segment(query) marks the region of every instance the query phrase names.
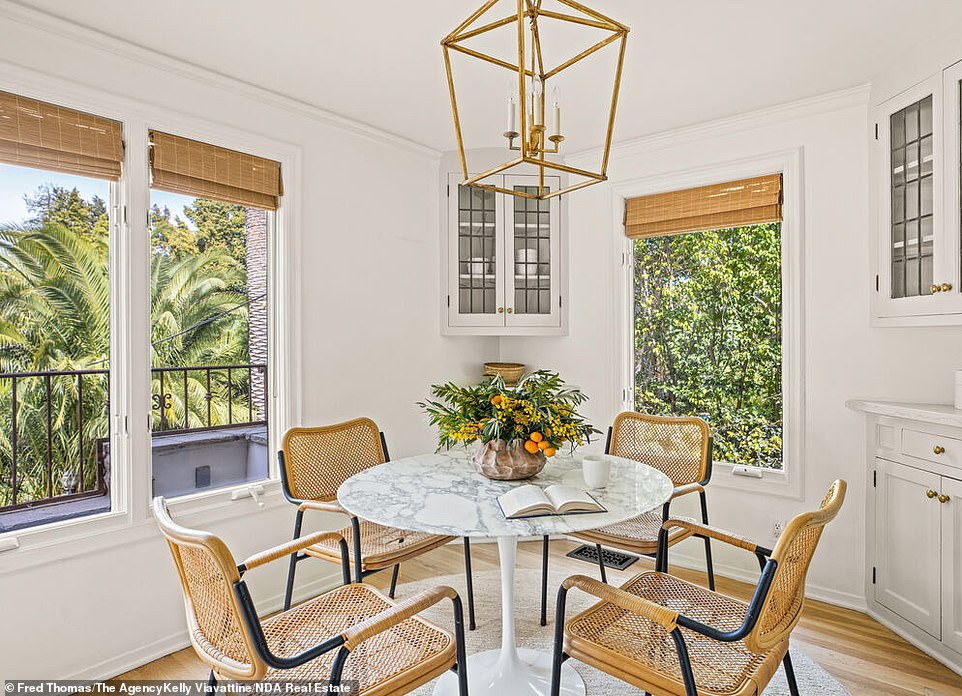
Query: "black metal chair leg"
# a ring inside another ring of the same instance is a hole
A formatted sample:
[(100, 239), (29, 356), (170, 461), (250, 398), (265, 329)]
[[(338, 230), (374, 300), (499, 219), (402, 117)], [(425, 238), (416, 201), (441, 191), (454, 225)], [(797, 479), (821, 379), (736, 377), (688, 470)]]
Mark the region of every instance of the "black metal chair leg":
[(786, 678), (791, 696), (799, 696), (799, 692), (793, 666), (790, 656), (790, 652), (787, 651), (783, 660), (783, 665), (786, 674)]
[[(715, 591), (715, 583), (710, 538), (704, 537), (706, 563), (708, 579), (709, 589)], [(709, 524), (708, 517), (706, 496), (704, 491), (700, 491), (700, 501), (701, 505), (702, 521), (706, 526)]]
[(355, 574), (355, 583), (361, 583), (363, 579), (362, 558), (360, 532), (360, 525), (357, 517), (351, 517), (353, 550)]
[(207, 689), (208, 693), (213, 693), (213, 691), (217, 685), (218, 682), (215, 674), (213, 670), (211, 670), (209, 676), (207, 684)]
[(549, 551), (549, 536), (544, 534), (543, 541), (542, 576), (541, 601), (541, 610), (540, 625), (545, 627), (547, 622), (546, 618), (547, 610), (547, 586)]
[(464, 631), (463, 609), (460, 597), (456, 596), (452, 599), (455, 617), (456, 667), (459, 691), (459, 696), (468, 696), (467, 659)]
[[(289, 609), (292, 602), (293, 588), (297, 562), (299, 553), (295, 552), (290, 555), (288, 578), (285, 596), (284, 609), (285, 611)], [(303, 510), (298, 510), (296, 514), (293, 535), (293, 539), (299, 538), (301, 531), (303, 516)]]
[(601, 581), (607, 585), (606, 571), (603, 556), (603, 552), (601, 544), (596, 544), (596, 550), (598, 557), (598, 563), (600, 571)]
[(389, 597), (394, 600), (399, 571), (400, 564), (395, 564), (393, 568), (391, 581), (389, 593)]
[(564, 628), (566, 605), (567, 589), (562, 585), (559, 589), (556, 602), (556, 619), (552, 663), (552, 669), (550, 689), (550, 696), (560, 696), (562, 665), (568, 656), (564, 654), (563, 649)]
[(463, 537), (464, 551), (464, 556), (469, 618), (469, 630), (476, 630), (473, 584), (473, 579), (471, 563), (470, 539), (467, 537)]

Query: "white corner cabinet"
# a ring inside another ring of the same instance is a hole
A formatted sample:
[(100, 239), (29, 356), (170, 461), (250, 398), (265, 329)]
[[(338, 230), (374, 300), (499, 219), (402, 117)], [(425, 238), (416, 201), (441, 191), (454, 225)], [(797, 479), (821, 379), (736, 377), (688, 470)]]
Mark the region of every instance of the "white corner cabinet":
[(958, 63), (877, 105), (874, 114), (873, 169), (875, 173), (872, 200), (877, 229), (874, 271), (873, 322), (880, 326), (962, 325), (962, 201), (960, 197), (962, 150), (960, 101), (962, 97), (962, 63)]
[(867, 413), (867, 438), (868, 468), (866, 597), (870, 613), (902, 636), (962, 675), (962, 413), (949, 406), (856, 401), (847, 405)]
[[(566, 298), (562, 273), (563, 231), (560, 199), (535, 200), (462, 185), (462, 176), (453, 173), (448, 175), (444, 204), (447, 210), (446, 248), (442, 265), (446, 298), (442, 298), (442, 333), (455, 335), (559, 335), (565, 332)], [(503, 175), (495, 184), (511, 190), (535, 191), (538, 183), (536, 175)], [(545, 176), (548, 188), (560, 188), (561, 178)]]

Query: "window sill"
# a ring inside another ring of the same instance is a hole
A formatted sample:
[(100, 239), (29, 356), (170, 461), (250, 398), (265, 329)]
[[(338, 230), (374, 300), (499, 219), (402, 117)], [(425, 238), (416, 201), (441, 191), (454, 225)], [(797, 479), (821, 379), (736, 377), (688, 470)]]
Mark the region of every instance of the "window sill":
[(715, 462), (712, 466), (711, 486), (749, 493), (755, 493), (797, 500), (802, 500), (801, 486), (798, 475), (794, 476), (785, 471), (758, 467), (752, 469), (761, 473), (761, 478), (737, 475), (733, 473), (735, 465), (723, 462)]
[[(145, 505), (145, 519), (135, 520), (132, 514), (122, 511), (113, 511), (0, 534), (0, 542), (6, 542), (6, 548), (0, 547), (0, 576), (79, 556), (105, 552), (123, 546), (158, 538), (159, 532), (148, 505)], [(184, 496), (167, 501), (171, 511), (176, 520), (186, 526), (203, 528), (226, 520), (249, 516), (254, 513), (274, 510), (291, 506), (282, 495), (279, 480), (271, 479)], [(254, 499), (248, 492), (252, 487), (261, 490)]]

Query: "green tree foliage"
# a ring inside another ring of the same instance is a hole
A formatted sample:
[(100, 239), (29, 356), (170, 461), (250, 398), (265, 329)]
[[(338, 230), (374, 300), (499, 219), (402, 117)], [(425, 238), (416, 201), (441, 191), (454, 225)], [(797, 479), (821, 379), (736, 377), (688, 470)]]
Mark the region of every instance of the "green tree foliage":
[(781, 323), (782, 305), (780, 224), (768, 224), (637, 240), (635, 246), (634, 323), (636, 408), (640, 411), (666, 415), (702, 415), (713, 425), (715, 460), (776, 468), (782, 467), (782, 366)]
[[(109, 365), (109, 291), (106, 210), (101, 199), (86, 201), (75, 191), (45, 185), (27, 203), (34, 218), (23, 226), (0, 227), (0, 371), (6, 374), (90, 370), (86, 375), (18, 377), (16, 398), (18, 503), (64, 493), (63, 474), (83, 472), (80, 488), (93, 489), (96, 470), (96, 443), (109, 433), (107, 369)], [(248, 363), (248, 326), (244, 269), (225, 244), (207, 244), (202, 251), (187, 226), (156, 206), (151, 212), (153, 258), (151, 279), (152, 361), (155, 368)], [(211, 371), (209, 393), (206, 372), (165, 372), (163, 388), (156, 370), (152, 380), (154, 430), (207, 426), (228, 423), (229, 403), (234, 422), (246, 420), (250, 401), (249, 376), (245, 370), (234, 371), (229, 382), (226, 370)], [(12, 501), (13, 378), (0, 378), (0, 507)], [(50, 459), (53, 471), (47, 474), (48, 430), (51, 434)], [(212, 206), (194, 206), (209, 211)]]
[(246, 246), (245, 239), (245, 229), (246, 209), (239, 205), (197, 198), (194, 203), (184, 209), (184, 213), (196, 229), (195, 236), (198, 249), (202, 251), (217, 248), (225, 249), (230, 256), (243, 266), (246, 262), (245, 255)]
[(39, 187), (33, 197), (24, 196), (26, 207), (35, 216), (27, 222), (33, 226), (49, 223), (60, 224), (76, 234), (95, 240), (106, 238), (108, 231), (108, 220), (105, 201), (95, 195), (89, 202), (83, 199), (77, 188), (70, 189), (50, 184), (46, 184)]

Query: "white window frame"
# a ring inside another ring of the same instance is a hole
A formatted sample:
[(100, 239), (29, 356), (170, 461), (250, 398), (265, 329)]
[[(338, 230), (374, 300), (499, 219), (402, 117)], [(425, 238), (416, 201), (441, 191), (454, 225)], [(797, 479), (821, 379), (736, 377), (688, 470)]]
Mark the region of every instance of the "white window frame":
[[(83, 86), (0, 61), (1, 89), (122, 121), (126, 148), (122, 181), (111, 184), (110, 247), (111, 301), (111, 511), (0, 534), (1, 574), (155, 537), (157, 533), (150, 509), (151, 450), (150, 417), (150, 278), (148, 129), (156, 129), (280, 161), (285, 191), (278, 210), (273, 214), (275, 233), (270, 235), (268, 280), (269, 304), (269, 452), (275, 451), (285, 430), (301, 421), (300, 232), (301, 147), (272, 138), (181, 114), (165, 108)], [(200, 525), (250, 515), (253, 510), (267, 510), (289, 506), (282, 495), (276, 459), (270, 456), (269, 479), (182, 496), (171, 501), (171, 510), (186, 524)]]
[(613, 263), (618, 276), (615, 304), (615, 357), (614, 394), (621, 394), (620, 410), (634, 410), (633, 317), (634, 250), (632, 241), (625, 236), (623, 220), (626, 201), (631, 198), (735, 180), (778, 173), (783, 175), (784, 204), (781, 230), (782, 250), (782, 355), (783, 423), (783, 470), (752, 467), (752, 471), (762, 473), (760, 478), (733, 475), (733, 464), (713, 461), (712, 485), (802, 500), (804, 468), (804, 318), (803, 271), (804, 253), (803, 148), (795, 148), (741, 160), (725, 162), (699, 168), (650, 176), (618, 183), (612, 187), (612, 198), (615, 241)]

